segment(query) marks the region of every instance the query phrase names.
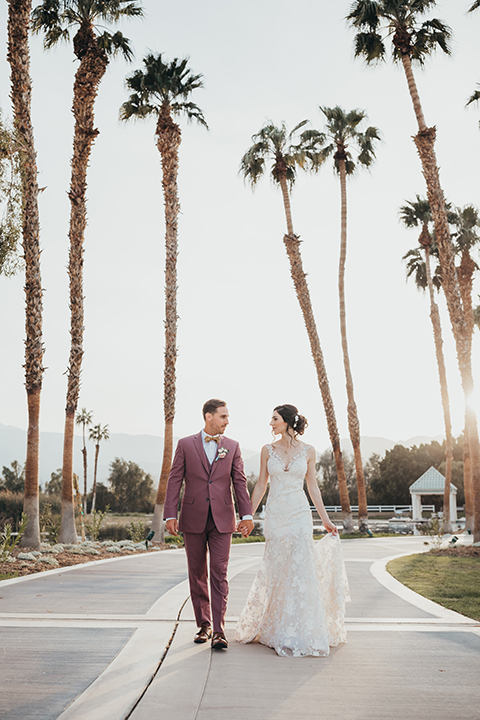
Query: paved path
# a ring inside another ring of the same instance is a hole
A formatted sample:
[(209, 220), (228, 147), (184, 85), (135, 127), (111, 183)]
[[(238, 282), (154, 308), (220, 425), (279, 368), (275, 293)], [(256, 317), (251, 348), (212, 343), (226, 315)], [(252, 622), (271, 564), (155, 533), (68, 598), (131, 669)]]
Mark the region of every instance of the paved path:
[(352, 596), (347, 615), (349, 641), (325, 658), (278, 658), (273, 650), (257, 644), (240, 645), (233, 640), (235, 624), (264, 550), (262, 544), (236, 545), (232, 548), (227, 634), (231, 641), (228, 651), (211, 651), (208, 645), (196, 645), (191, 641), (196, 630), (188, 594), (184, 551), (176, 550), (92, 563), (64, 571), (55, 570), (17, 580), (0, 582), (0, 718), (7, 720), (127, 720), (221, 720), (283, 720), (338, 717), (344, 720), (480, 720), (480, 625), (418, 596), (397, 583), (384, 570), (386, 557), (423, 550), (423, 538), (396, 538), (342, 541)]

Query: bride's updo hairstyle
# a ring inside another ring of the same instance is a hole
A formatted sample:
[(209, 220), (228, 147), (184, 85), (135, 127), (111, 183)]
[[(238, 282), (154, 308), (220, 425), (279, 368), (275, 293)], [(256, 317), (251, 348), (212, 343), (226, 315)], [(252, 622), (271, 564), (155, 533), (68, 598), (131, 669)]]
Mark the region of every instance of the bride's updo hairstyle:
[(299, 414), (298, 409), (294, 406), (290, 404), (283, 404), (285, 405), (280, 405), (274, 408), (274, 412), (277, 412), (287, 424), (287, 433), (295, 439), (299, 435), (303, 435), (308, 425), (307, 419), (303, 415)]

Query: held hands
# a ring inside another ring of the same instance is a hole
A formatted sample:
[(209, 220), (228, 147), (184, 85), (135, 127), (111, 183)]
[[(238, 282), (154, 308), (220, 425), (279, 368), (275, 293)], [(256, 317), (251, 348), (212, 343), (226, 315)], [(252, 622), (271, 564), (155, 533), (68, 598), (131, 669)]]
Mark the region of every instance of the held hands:
[(178, 520), (176, 519), (170, 519), (166, 521), (166, 525), (165, 527), (167, 532), (172, 535), (178, 535)]
[(241, 532), (244, 537), (248, 537), (252, 531), (254, 527), (253, 520), (245, 519), (238, 522), (237, 527), (237, 532)]

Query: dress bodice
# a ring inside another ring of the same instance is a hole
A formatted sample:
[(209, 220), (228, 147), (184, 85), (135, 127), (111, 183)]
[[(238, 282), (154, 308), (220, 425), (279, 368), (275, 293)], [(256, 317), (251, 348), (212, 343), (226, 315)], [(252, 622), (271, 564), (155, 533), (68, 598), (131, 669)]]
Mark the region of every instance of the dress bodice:
[(310, 446), (302, 443), (300, 447), (294, 454), (289, 464), (285, 466), (283, 461), (276, 449), (272, 444), (267, 445), (269, 456), (267, 463), (267, 468), (271, 481), (271, 491), (285, 487), (291, 488), (296, 487), (302, 489), (308, 466), (307, 455)]
[(270, 476), (270, 486), (269, 499), (279, 498), (288, 494), (301, 492), (304, 496), (303, 485), (308, 466), (307, 457), (308, 450), (310, 446), (302, 444), (294, 454), (289, 464), (286, 467), (281, 457), (273, 445), (267, 445), (268, 453), (267, 469)]

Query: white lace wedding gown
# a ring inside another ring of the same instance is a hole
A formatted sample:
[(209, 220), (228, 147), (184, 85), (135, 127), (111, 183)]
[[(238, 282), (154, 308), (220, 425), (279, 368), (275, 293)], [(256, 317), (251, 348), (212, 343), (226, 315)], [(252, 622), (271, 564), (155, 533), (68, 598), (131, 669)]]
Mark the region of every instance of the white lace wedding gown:
[(346, 641), (344, 621), (345, 602), (350, 599), (348, 585), (339, 537), (328, 534), (318, 541), (313, 541), (313, 526), (311, 512), (303, 486), (306, 473), (308, 445), (303, 445), (286, 469), (274, 447), (268, 444), (269, 457), (267, 466), (270, 477), (270, 490), (266, 506), (264, 532), (266, 541), (263, 562), (252, 585), (246, 604), (240, 616), (236, 630), (236, 639), (243, 644), (256, 641), (273, 648), (281, 656), (327, 656), (330, 647)]

